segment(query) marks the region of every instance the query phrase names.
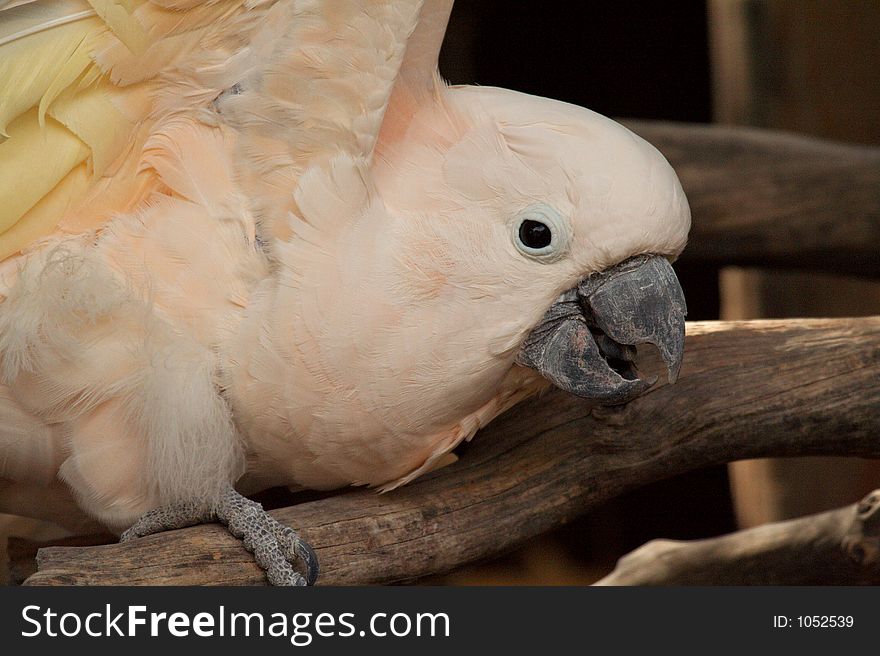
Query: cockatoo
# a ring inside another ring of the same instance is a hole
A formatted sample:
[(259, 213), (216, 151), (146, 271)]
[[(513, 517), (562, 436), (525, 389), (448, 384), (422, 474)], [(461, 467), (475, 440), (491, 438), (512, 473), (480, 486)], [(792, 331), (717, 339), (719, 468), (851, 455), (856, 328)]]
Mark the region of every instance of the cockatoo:
[(251, 549), (272, 584), (310, 584), (318, 571), (314, 554), (293, 529), (277, 523), (241, 494), (279, 485), (326, 489), (355, 484), (391, 489), (443, 464), (453, 448), (513, 404), (553, 384), (599, 403), (623, 403), (654, 383), (635, 369), (635, 344), (656, 344), (674, 382), (683, 356), (685, 301), (670, 264), (685, 246), (691, 214), (676, 175), (657, 150), (618, 124), (584, 108), (502, 89), (446, 86), (437, 73), (437, 58), (452, 2), (440, 0), (0, 0), (0, 352), (0, 511), (60, 519), (75, 506), (128, 539), (197, 521), (219, 519)]

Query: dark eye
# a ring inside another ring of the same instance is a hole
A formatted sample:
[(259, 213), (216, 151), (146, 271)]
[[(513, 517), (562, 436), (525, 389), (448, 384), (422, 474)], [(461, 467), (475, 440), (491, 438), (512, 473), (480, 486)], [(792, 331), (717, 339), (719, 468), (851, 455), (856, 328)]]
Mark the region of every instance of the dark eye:
[(538, 250), (545, 248), (551, 244), (552, 238), (552, 233), (550, 227), (539, 221), (528, 219), (520, 223), (519, 232), (519, 238), (522, 244), (530, 249)]
[(510, 236), (516, 249), (523, 255), (535, 261), (545, 264), (557, 261), (566, 254), (571, 237), (571, 228), (567, 221), (553, 208), (543, 203), (538, 203), (518, 212), (509, 224)]

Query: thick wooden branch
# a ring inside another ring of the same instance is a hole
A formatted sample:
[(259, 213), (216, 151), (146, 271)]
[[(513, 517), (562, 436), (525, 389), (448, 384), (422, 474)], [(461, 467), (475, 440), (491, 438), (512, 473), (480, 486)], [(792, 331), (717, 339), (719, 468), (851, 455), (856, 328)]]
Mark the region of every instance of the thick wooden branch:
[(858, 503), (841, 509), (737, 532), (717, 538), (693, 541), (654, 540), (622, 558), (613, 572), (595, 585), (880, 585), (880, 490), (875, 490)]
[[(384, 496), (363, 489), (272, 512), (276, 518), (297, 528), (316, 549), (322, 564), (322, 584), (359, 584), (396, 582), (442, 572), (472, 561), (492, 557), (628, 489), (684, 471), (744, 458), (831, 454), (880, 458), (880, 317), (853, 319), (689, 323), (685, 362), (677, 385), (661, 385), (625, 407), (591, 409), (586, 402), (556, 391), (519, 405), (479, 434), (457, 463)], [(263, 584), (263, 575), (243, 548), (218, 525), (188, 528), (127, 543), (84, 548), (47, 548), (38, 554), (39, 571), (28, 579), (28, 584)]]
[(676, 169), (692, 208), (693, 226), (682, 261), (786, 267), (875, 276), (880, 276), (880, 148), (853, 146), (769, 130), (633, 121), (626, 124), (657, 147)]

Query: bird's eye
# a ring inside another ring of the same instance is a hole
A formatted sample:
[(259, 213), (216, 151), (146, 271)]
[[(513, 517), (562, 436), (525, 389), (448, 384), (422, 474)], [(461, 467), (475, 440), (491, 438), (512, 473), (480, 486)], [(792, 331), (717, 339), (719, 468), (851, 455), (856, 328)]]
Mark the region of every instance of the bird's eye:
[(526, 219), (520, 224), (519, 231), (519, 238), (523, 245), (531, 249), (538, 250), (546, 247), (550, 245), (552, 240), (552, 232), (550, 227), (539, 221), (530, 219)]
[(544, 262), (554, 261), (563, 255), (567, 247), (569, 232), (569, 227), (562, 217), (552, 208), (543, 204), (531, 207), (517, 215), (512, 227), (514, 228), (514, 244), (521, 253), (534, 259)]

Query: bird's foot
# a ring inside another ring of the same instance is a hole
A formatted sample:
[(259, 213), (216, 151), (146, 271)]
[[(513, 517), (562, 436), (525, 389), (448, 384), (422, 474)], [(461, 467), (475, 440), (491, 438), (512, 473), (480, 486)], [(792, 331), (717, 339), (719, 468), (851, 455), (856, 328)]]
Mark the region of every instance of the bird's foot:
[[(267, 578), (272, 585), (310, 585), (315, 582), (319, 570), (317, 557), (310, 545), (306, 542), (291, 528), (280, 523), (268, 515), (259, 503), (248, 499), (231, 488), (227, 488), (223, 495), (217, 509), (217, 517), (221, 523), (225, 524), (231, 533), (242, 540), (245, 547), (254, 554), (256, 562), (267, 572)], [(304, 575), (297, 571), (292, 564), (298, 561), (303, 565)]]
[[(268, 515), (259, 503), (248, 499), (229, 487), (222, 494), (214, 510), (195, 504), (179, 504), (149, 511), (120, 536), (123, 542), (155, 533), (215, 521), (225, 524), (232, 535), (242, 540), (244, 547), (253, 554), (258, 565), (265, 570), (269, 584), (281, 586), (301, 586), (314, 584), (319, 568), (316, 555), (311, 547), (291, 528), (280, 523)], [(297, 570), (295, 563), (301, 564), (303, 573)]]

